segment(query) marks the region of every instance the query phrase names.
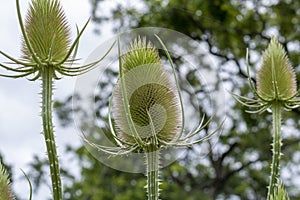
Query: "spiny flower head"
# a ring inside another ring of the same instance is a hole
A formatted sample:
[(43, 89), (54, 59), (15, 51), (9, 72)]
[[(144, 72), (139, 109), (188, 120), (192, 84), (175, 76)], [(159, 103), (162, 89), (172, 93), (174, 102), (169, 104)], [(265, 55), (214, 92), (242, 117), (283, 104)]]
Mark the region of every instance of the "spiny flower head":
[[(257, 89), (252, 81), (248, 64), (247, 67), (248, 79), (252, 90), (254, 93), (257, 99), (251, 99), (235, 94), (232, 95), (237, 101), (246, 106), (256, 110), (248, 110), (248, 112), (253, 113), (261, 113), (268, 109), (268, 108), (272, 107), (273, 103), (279, 102), (285, 109), (290, 110), (296, 108), (300, 106), (300, 99), (297, 97), (299, 93), (297, 90), (296, 76), (294, 71), (290, 63), (286, 53), (282, 45), (278, 41), (274, 36), (270, 42), (267, 48), (263, 53), (262, 64), (261, 68), (257, 74)], [(247, 65), (248, 63), (248, 51), (247, 53)]]
[[(26, 19), (25, 24), (25, 30), (28, 38), (33, 50), (38, 58), (43, 61), (49, 60), (52, 61), (59, 61), (63, 59), (67, 54), (70, 46), (70, 29), (63, 11), (58, 0), (33, 0), (29, 8)], [(24, 41), (22, 50), (24, 59), (32, 61), (32, 56)]]
[(0, 66), (14, 73), (13, 75), (0, 74), (1, 77), (18, 78), (32, 76), (34, 76), (28, 80), (34, 81), (43, 76), (45, 71), (44, 68), (48, 68), (52, 73), (52, 77), (56, 79), (60, 79), (59, 74), (65, 76), (78, 76), (94, 68), (99, 62), (103, 60), (112, 49), (115, 43), (115, 41), (104, 55), (104, 56), (93, 62), (82, 66), (77, 65), (74, 67), (72, 66), (76, 60), (76, 55), (78, 48), (80, 38), (88, 24), (89, 20), (88, 19), (84, 26), (80, 31), (77, 26), (77, 36), (71, 45), (70, 36), (70, 29), (62, 8), (58, 0), (32, 0), (26, 17), (25, 26), (22, 18), (19, 0), (16, 0), (18, 18), (22, 34), (23, 43), (22, 44), (22, 59), (16, 59), (1, 51), (0, 54), (4, 56), (11, 61), (10, 64), (22, 65), (16, 68), (0, 63)]
[(268, 47), (263, 54), (263, 62), (260, 70), (257, 75), (257, 91), (259, 95), (264, 99), (269, 100), (283, 100), (289, 99), (293, 97), (297, 94), (297, 89), (296, 78), (295, 73), (291, 65), (284, 49), (282, 45), (278, 41), (275, 37), (273, 37)]
[(142, 152), (147, 154), (159, 151), (162, 147), (186, 147), (201, 143), (211, 138), (222, 127), (223, 123), (214, 131), (205, 136), (192, 141), (213, 119), (214, 115), (209, 118), (204, 124), (205, 118), (204, 115), (199, 125), (192, 131), (188, 133), (184, 133), (184, 111), (183, 102), (174, 64), (168, 51), (162, 40), (156, 35), (155, 35), (162, 47), (172, 68), (173, 80), (160, 61), (158, 50), (149, 42), (144, 38), (139, 37), (131, 43), (128, 51), (122, 57), (120, 50), (120, 40), (118, 40), (119, 66), (120, 75), (109, 102), (108, 111), (108, 116), (110, 132), (109, 139), (117, 146), (105, 146), (90, 142), (87, 138), (85, 141), (90, 145), (106, 153), (114, 155), (125, 155), (131, 153)]
[[(130, 142), (134, 142), (134, 136), (128, 122), (128, 114), (129, 114), (134, 124), (138, 136), (146, 143), (153, 137), (160, 141), (170, 142), (177, 134), (181, 124), (180, 107), (175, 85), (170, 79), (170, 78), (161, 64), (158, 52), (149, 42), (147, 43), (146, 38), (137, 38), (131, 43), (128, 51), (122, 58), (122, 67), (124, 74), (122, 78), (126, 87), (122, 88), (122, 80), (120, 80), (114, 93), (114, 102), (115, 106), (113, 110), (115, 117), (116, 126), (120, 132), (122, 138)], [(129, 107), (128, 111), (125, 109), (123, 101), (126, 95), (128, 99)], [(124, 88), (125, 88), (127, 94), (124, 95)]]

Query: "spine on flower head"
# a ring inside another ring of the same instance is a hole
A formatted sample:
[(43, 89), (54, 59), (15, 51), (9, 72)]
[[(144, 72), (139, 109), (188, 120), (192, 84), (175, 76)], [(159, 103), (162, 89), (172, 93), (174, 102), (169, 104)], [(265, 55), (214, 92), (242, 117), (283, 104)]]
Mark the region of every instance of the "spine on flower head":
[(123, 99), (125, 92), (128, 99), (130, 110), (130, 115), (139, 136), (145, 143), (149, 142), (150, 138), (154, 137), (161, 141), (170, 142), (176, 135), (179, 127), (181, 123), (179, 102), (176, 90), (176, 87), (163, 67), (161, 63), (157, 49), (149, 42), (147, 43), (146, 38), (137, 38), (132, 42), (128, 51), (122, 58), (122, 63), (123, 77), (119, 77), (124, 80), (126, 92), (121, 89), (122, 80), (119, 82), (114, 93), (114, 102), (115, 108), (113, 112), (115, 119), (116, 125), (122, 137), (131, 142), (135, 141), (126, 116), (127, 115)]
[(284, 100), (289, 99), (296, 95), (297, 91), (296, 76), (283, 47), (278, 41), (275, 37), (273, 37), (268, 47), (263, 54), (263, 62), (261, 68), (258, 73), (257, 78), (257, 92), (263, 99), (268, 100)]

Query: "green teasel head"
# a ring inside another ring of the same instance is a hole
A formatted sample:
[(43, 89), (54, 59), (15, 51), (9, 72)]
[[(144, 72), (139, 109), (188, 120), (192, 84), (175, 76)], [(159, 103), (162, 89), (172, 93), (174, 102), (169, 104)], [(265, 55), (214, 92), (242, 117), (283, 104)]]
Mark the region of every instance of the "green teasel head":
[(0, 199), (3, 200), (13, 200), (15, 199), (13, 195), (10, 187), (10, 183), (9, 178), (4, 167), (0, 160)]
[[(57, 62), (62, 60), (67, 54), (70, 47), (70, 28), (64, 13), (60, 4), (58, 0), (33, 0), (30, 5), (26, 18), (25, 23), (25, 29), (29, 42), (31, 45), (32, 49), (38, 58), (42, 61), (48, 61)], [(31, 61), (32, 57), (31, 53), (23, 39), (23, 46), (22, 50), (24, 59)]]
[[(135, 131), (145, 144), (155, 137), (157, 141), (171, 142), (176, 137), (181, 126), (181, 110), (177, 93), (176, 86), (173, 82), (161, 63), (157, 49), (149, 42), (147, 43), (146, 38), (136, 38), (130, 45), (130, 47), (126, 54), (122, 57), (122, 65), (123, 75), (119, 80), (114, 93), (114, 103), (113, 112), (116, 126), (121, 138), (130, 143), (134, 143), (136, 136), (132, 133), (133, 131), (130, 123), (128, 123), (128, 116), (129, 114), (134, 126)], [(124, 105), (124, 98), (128, 99), (129, 109), (126, 111), (126, 105)], [(125, 87), (121, 87), (124, 82)]]
[(257, 91), (260, 97), (266, 100), (275, 100), (284, 101), (288, 99), (293, 98), (297, 93), (297, 89), (296, 76), (294, 70), (291, 65), (286, 53), (282, 45), (278, 41), (274, 36), (270, 42), (266, 50), (264, 51), (263, 56), (262, 66), (257, 75)]
[[(7, 54), (0, 50), (0, 54), (10, 60), (9, 65), (0, 64), (1, 67), (14, 73), (15, 74), (0, 74), (1, 77), (18, 78), (29, 76), (33, 76), (29, 80), (34, 81), (40, 78), (45, 70), (43, 68), (51, 68), (52, 73), (54, 79), (62, 79), (59, 75), (66, 76), (77, 76), (83, 74), (92, 69), (105, 58), (112, 49), (115, 43), (115, 41), (104, 55), (96, 61), (83, 65), (78, 65), (76, 57), (80, 39), (90, 20), (88, 20), (80, 31), (76, 25), (77, 31), (77, 36), (71, 44), (70, 33), (70, 28), (62, 8), (58, 0), (32, 0), (29, 7), (25, 23), (23, 22), (19, 0), (16, 0), (16, 4), (19, 23), (22, 34), (22, 55), (21, 59), (17, 59)], [(17, 68), (11, 66), (16, 64), (22, 66)]]
[(114, 146), (105, 146), (94, 143), (85, 138), (85, 141), (90, 145), (103, 152), (113, 155), (127, 155), (131, 153), (150, 153), (159, 151), (162, 147), (187, 147), (207, 141), (216, 133), (220, 130), (224, 122), (214, 131), (205, 136), (195, 139), (202, 130), (208, 127), (214, 116), (213, 114), (206, 122), (204, 115), (199, 125), (189, 132), (185, 134), (183, 101), (178, 80), (176, 74), (175, 66), (165, 45), (159, 36), (155, 35), (165, 54), (171, 66), (171, 75), (161, 63), (158, 50), (149, 42), (144, 38), (139, 37), (130, 44), (127, 52), (121, 56), (120, 37), (118, 40), (119, 70), (119, 75), (118, 80), (111, 95), (108, 107), (108, 118), (110, 133), (105, 133)]
[(294, 70), (291, 65), (286, 53), (282, 45), (278, 41), (274, 36), (270, 42), (267, 48), (263, 53), (262, 60), (262, 64), (260, 69), (257, 74), (257, 88), (251, 79), (250, 71), (248, 63), (248, 50), (246, 55), (247, 65), (247, 70), (248, 78), (251, 88), (255, 95), (256, 99), (252, 99), (235, 94), (232, 93), (233, 97), (239, 102), (244, 105), (255, 110), (247, 110), (247, 112), (252, 113), (261, 113), (268, 109), (268, 108), (272, 107), (273, 103), (278, 102), (287, 110), (295, 109), (300, 106), (299, 92), (297, 89), (296, 76)]

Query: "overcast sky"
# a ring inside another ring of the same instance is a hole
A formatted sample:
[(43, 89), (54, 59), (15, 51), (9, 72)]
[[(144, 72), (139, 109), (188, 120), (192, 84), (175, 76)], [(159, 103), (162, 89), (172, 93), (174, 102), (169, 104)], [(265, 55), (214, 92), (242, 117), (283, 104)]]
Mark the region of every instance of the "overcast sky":
[[(41, 100), (39, 93), (40, 91), (40, 81), (32, 82), (24, 78), (14, 80), (0, 77), (0, 152), (4, 157), (5, 162), (13, 166), (13, 172), (15, 180), (14, 185), (14, 189), (21, 198), (28, 199), (28, 186), (26, 182), (21, 180), (22, 175), (20, 168), (28, 172), (28, 165), (33, 159), (34, 154), (42, 155), (46, 157), (45, 150), (44, 140), (41, 134), (40, 104)], [(15, 1), (0, 0), (0, 25), (1, 29), (0, 34), (0, 49), (16, 58), (20, 57), (20, 42), (21, 34), (17, 19), (17, 15), (15, 5)], [(90, 15), (91, 8), (88, 0), (63, 0), (61, 1), (68, 19), (72, 28), (73, 37), (76, 32), (75, 23), (82, 27)], [(110, 35), (105, 33), (100, 37), (94, 34), (94, 24), (90, 23), (81, 40), (78, 57), (83, 58), (82, 61), (100, 44)], [(74, 125), (71, 128), (65, 129), (60, 128), (56, 120), (56, 137), (59, 148), (59, 154), (63, 164), (67, 165), (63, 162), (64, 156), (63, 147), (67, 144), (80, 145), (80, 139)], [(69, 95), (73, 92), (76, 78), (66, 78), (55, 83), (56, 88), (54, 98), (61, 99)], [(50, 188), (46, 188), (37, 196), (32, 199), (45, 199), (50, 197)], [(20, 2), (23, 10), (23, 16), (25, 16), (29, 0), (25, 0)], [(6, 61), (3, 56), (0, 56), (0, 62)], [(1, 69), (0, 73), (7, 73)], [(104, 29), (108, 32), (110, 28)]]

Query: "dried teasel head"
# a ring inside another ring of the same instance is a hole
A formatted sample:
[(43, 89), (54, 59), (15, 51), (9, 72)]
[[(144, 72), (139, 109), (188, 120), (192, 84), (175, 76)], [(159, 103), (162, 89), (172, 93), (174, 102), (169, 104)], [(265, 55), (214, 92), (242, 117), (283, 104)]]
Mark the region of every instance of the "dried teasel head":
[(257, 91), (260, 97), (264, 99), (269, 101), (274, 100), (284, 101), (293, 97), (297, 94), (296, 76), (283, 47), (274, 36), (268, 46), (268, 47), (263, 54), (263, 62), (260, 70), (257, 75)]
[[(60, 4), (58, 0), (33, 0), (30, 5), (27, 15), (25, 23), (25, 30), (33, 51), (36, 55), (41, 61), (55, 62), (62, 60), (67, 54), (70, 47), (70, 29), (68, 24), (64, 13)], [(22, 50), (24, 59), (31, 61), (32, 57), (30, 51), (23, 40), (23, 46)]]
[[(156, 138), (159, 144), (159, 141), (170, 142), (175, 138), (181, 125), (181, 112), (175, 84), (171, 80), (160, 61), (159, 55), (157, 49), (154, 48), (151, 43), (147, 43), (146, 38), (137, 38), (132, 42), (128, 51), (122, 58), (122, 69), (124, 72), (123, 76), (121, 77), (114, 93), (114, 103), (113, 112), (117, 128), (121, 138), (133, 144), (136, 139), (129, 121), (128, 120), (128, 116), (129, 114), (138, 135), (142, 140), (144, 144), (148, 143), (151, 139)], [(124, 98), (128, 98), (129, 110), (126, 110), (126, 105), (124, 105)], [(121, 87), (123, 82), (126, 87)]]

